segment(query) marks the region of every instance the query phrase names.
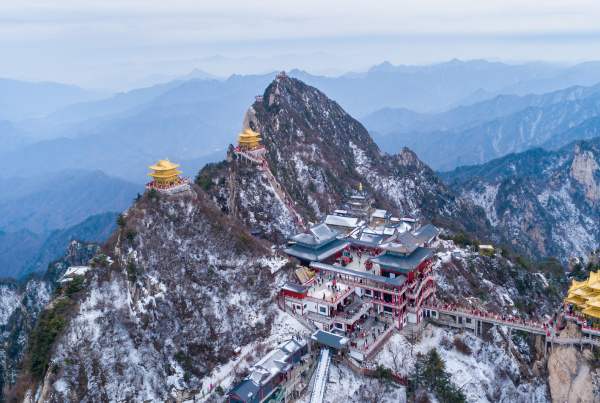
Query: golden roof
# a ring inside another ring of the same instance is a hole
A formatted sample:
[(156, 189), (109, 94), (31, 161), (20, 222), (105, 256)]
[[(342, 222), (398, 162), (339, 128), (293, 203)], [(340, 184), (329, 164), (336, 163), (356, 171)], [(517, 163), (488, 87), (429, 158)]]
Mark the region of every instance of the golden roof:
[(600, 291), (600, 278), (598, 274), (598, 272), (591, 272), (589, 278), (587, 282), (586, 287), (595, 291)]
[(589, 307), (595, 307), (600, 308), (600, 296), (594, 296), (586, 301), (586, 305)]
[(180, 174), (182, 174), (182, 171), (173, 170), (171, 171), (157, 171), (152, 173), (148, 173), (148, 176), (152, 176), (151, 177), (164, 179), (169, 178), (174, 178), (178, 176)]
[(569, 289), (569, 293), (571, 293), (580, 288), (584, 286), (587, 282), (587, 280), (585, 281), (579, 282), (574, 279), (572, 281), (572, 285)]
[(167, 157), (165, 160), (159, 160), (158, 164), (151, 166), (148, 168), (156, 171), (162, 171), (171, 170), (180, 167), (180, 165), (171, 163)]
[(565, 299), (565, 303), (566, 302), (572, 303), (578, 306), (581, 306), (585, 304), (586, 302), (586, 300), (581, 297), (574, 294), (569, 294), (569, 296)]
[(596, 307), (588, 307), (582, 311), (583, 314), (589, 316), (596, 318), (600, 318), (600, 309)]
[(254, 138), (260, 136), (260, 133), (258, 132), (253, 131), (252, 129), (248, 128), (249, 129), (244, 129), (242, 133), (241, 133), (236, 136), (243, 138)]

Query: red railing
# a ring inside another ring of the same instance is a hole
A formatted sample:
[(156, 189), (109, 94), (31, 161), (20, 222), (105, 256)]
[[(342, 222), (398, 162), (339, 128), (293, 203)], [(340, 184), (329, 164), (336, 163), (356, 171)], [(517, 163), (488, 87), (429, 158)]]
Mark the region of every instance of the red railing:
[[(480, 311), (458, 307), (450, 307), (448, 308), (425, 304), (422, 306), (427, 309), (450, 312), (455, 315), (458, 313), (462, 316), (473, 318), (489, 322), (496, 322), (504, 324), (508, 324), (512, 327), (528, 329), (534, 329), (538, 331), (542, 331), (551, 330), (547, 326), (544, 330), (544, 324), (542, 323), (529, 321), (522, 324), (521, 320), (508, 316), (508, 319), (502, 319), (502, 315), (490, 313), (485, 311)], [(471, 311), (477, 312), (473, 314)]]
[(176, 187), (190, 182), (189, 176), (184, 178), (181, 178), (177, 184), (175, 184), (167, 186), (159, 186), (154, 184), (154, 181), (151, 182), (146, 184), (146, 188), (163, 189), (163, 190), (175, 188)]

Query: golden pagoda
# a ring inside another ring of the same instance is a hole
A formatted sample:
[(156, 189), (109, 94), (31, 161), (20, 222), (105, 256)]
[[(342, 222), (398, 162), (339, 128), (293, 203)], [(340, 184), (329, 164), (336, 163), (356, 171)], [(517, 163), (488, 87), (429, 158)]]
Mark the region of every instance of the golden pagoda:
[(568, 292), (568, 297), (564, 299), (565, 303), (573, 305), (573, 313), (584, 315), (589, 325), (595, 327), (600, 327), (600, 277), (598, 272), (590, 272), (589, 278), (585, 281), (580, 282), (573, 279), (572, 284)]
[(164, 186), (164, 187), (177, 184), (179, 181), (178, 175), (183, 173), (175, 169), (181, 166), (180, 165), (171, 163), (168, 158), (164, 160), (160, 160), (157, 164), (149, 167), (149, 169), (154, 170), (154, 172), (147, 175), (154, 178), (154, 186)]
[(259, 137), (260, 133), (256, 132), (249, 128), (248, 129), (244, 129), (242, 133), (241, 133), (236, 136), (241, 137), (237, 141), (239, 144), (239, 146), (247, 150), (253, 149), (259, 146), (259, 142), (263, 139)]

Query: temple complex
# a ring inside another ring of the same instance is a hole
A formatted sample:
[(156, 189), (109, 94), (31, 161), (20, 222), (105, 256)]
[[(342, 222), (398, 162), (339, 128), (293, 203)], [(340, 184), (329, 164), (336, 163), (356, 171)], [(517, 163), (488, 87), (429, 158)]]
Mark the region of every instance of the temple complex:
[[(375, 194), (363, 191), (362, 184), (345, 203), (310, 229), (289, 238), (290, 246), (282, 251), (289, 256), (298, 259), (302, 267), (296, 271), (299, 283), (287, 283), (279, 290), (278, 301), (280, 308), (304, 318), (318, 331), (335, 333), (349, 339), (348, 354), (359, 361), (368, 361), (393, 329), (402, 330), (408, 323), (419, 324), (430, 314), (427, 306), (435, 301), (435, 277), (433, 273), (434, 250), (440, 230), (430, 224), (420, 228), (421, 217), (415, 214), (404, 214), (395, 219), (392, 212), (374, 208)], [(370, 336), (365, 338), (361, 333), (361, 329), (371, 329)]]

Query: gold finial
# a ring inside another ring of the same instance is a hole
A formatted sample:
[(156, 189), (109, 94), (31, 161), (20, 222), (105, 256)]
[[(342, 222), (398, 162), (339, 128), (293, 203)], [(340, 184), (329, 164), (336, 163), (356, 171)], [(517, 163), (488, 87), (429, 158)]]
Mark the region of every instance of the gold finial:
[(319, 225), (318, 224), (316, 219), (315, 222), (315, 226)]
[(362, 183), (360, 183), (359, 186), (359, 191), (363, 192), (362, 191), (363, 189), (362, 188)]

